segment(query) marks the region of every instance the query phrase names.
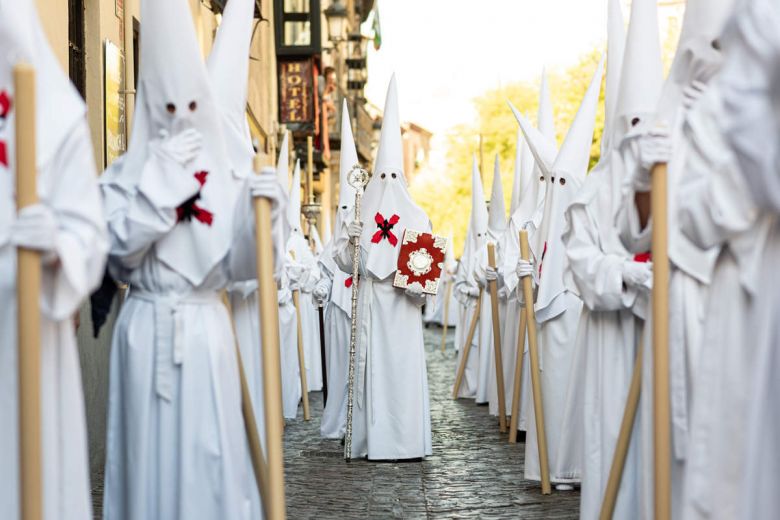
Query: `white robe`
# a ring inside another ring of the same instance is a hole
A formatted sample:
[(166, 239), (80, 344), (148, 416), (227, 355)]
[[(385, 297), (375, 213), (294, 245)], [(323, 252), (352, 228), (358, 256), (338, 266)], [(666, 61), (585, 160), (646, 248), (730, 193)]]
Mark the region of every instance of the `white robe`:
[(296, 419), (302, 394), (298, 353), (297, 314), (294, 306), (287, 276), (283, 273), (278, 291), (280, 338), (280, 358), (281, 372), (283, 415), (285, 419)]
[(456, 371), (460, 366), (463, 357), (468, 351), (468, 356), (460, 389), (457, 398), (475, 398), (476, 396), (480, 353), (478, 328), (476, 329), (470, 345), (465, 345), (468, 335), (469, 329), (474, 318), (478, 298), (470, 296), (464, 291), (469, 287), (476, 287), (476, 283), (470, 277), (465, 275), (465, 265), (462, 261), (456, 274), (455, 285), (453, 291), (458, 299), (458, 322), (456, 326), (455, 345), (458, 353)]
[[(322, 437), (332, 439), (340, 439), (344, 437), (346, 426), (348, 387), (349, 350), (351, 330), (351, 316), (339, 305), (332, 300), (327, 303), (325, 315), (326, 355), (327, 363), (328, 399), (322, 417), (320, 431)], [(349, 277), (336, 266), (332, 259), (331, 243), (329, 243), (320, 258), (320, 265), (323, 276), (329, 278), (332, 289), (328, 292), (335, 290), (334, 284), (344, 284)]]
[[(568, 227), (564, 240), (576, 289), (584, 304), (578, 331), (569, 389), (567, 418), (573, 426), (567, 430), (576, 433), (569, 448), (578, 452), (582, 458), (582, 477), (580, 519), (598, 519), (612, 463), (634, 368), (649, 291), (637, 295), (637, 289), (626, 287), (623, 282), (623, 266), (634, 259), (626, 252), (613, 247), (613, 252), (605, 252), (600, 236), (610, 232), (617, 243), (616, 230), (599, 230), (600, 223), (594, 216), (591, 209), (598, 204), (611, 206), (609, 199), (599, 196), (605, 192), (603, 180), (590, 177), (582, 190), (595, 198), (572, 205), (567, 212)], [(637, 518), (639, 513), (637, 473), (639, 461), (637, 434), (638, 429), (634, 426), (614, 514), (614, 518)], [(614, 175), (603, 170), (592, 175)], [(565, 449), (565, 440), (560, 449)]]
[[(302, 252), (299, 258), (288, 259), (287, 270), (290, 286), (294, 290), (299, 290), (299, 302), (307, 383), (308, 391), (321, 391), (323, 385), (318, 312), (313, 303), (312, 293), (320, 276), (320, 272), (315, 258), (308, 249), (308, 244), (303, 236), (294, 231), (287, 243), (287, 249)], [(303, 251), (304, 247), (307, 251)]]
[(776, 51), (780, 44), (775, 31), (780, 15), (776, 5), (758, 0), (741, 4), (726, 42), (731, 53), (717, 84), (691, 114), (689, 125), (693, 137), (704, 136), (699, 163), (708, 168), (688, 190), (688, 204), (680, 217), (684, 233), (703, 245), (719, 245), (720, 253), (714, 269), (705, 337), (707, 355), (702, 358), (692, 410), (690, 459), (686, 470), (683, 518), (743, 518), (766, 519), (776, 517), (780, 501), (777, 497), (780, 467), (775, 451), (779, 431), (777, 418), (777, 296), (776, 269), (780, 251), (780, 232), (776, 199), (778, 136), (775, 118), (770, 117), (776, 95)]
[[(367, 255), (366, 249), (361, 248), (358, 320), (359, 325), (358, 354), (356, 358), (355, 399), (353, 415), (352, 457), (379, 460), (421, 458), (432, 454), (432, 440), (427, 372), (420, 305), (392, 285), (392, 276), (380, 281), (364, 268)], [(353, 248), (344, 229), (334, 246), (334, 260), (344, 272), (351, 272)]]
[(103, 184), (111, 242), (110, 266), (115, 277), (130, 282), (130, 293), (118, 317), (111, 348), (106, 464), (105, 468), (104, 519), (191, 518), (249, 518), (256, 486), (253, 478), (241, 410), (241, 397), (237, 371), (236, 346), (229, 315), (218, 293), (232, 281), (248, 280), (255, 276), (254, 242), (250, 198), (246, 190), (237, 204), (233, 245), (228, 255), (215, 266), (197, 288), (158, 259), (155, 243), (177, 225), (175, 207), (154, 207), (146, 194), (163, 192), (158, 184), (164, 165), (155, 154), (144, 166), (160, 170), (144, 176), (135, 194), (129, 194), (114, 184)]
[[(72, 318), (82, 302), (100, 283), (108, 246), (87, 123), (81, 118), (77, 125), (55, 153), (52, 160), (40, 170), (37, 178), (40, 201), (53, 210), (57, 220), (57, 264), (42, 269), (41, 320), (41, 391), (43, 506), (43, 519), (48, 520), (61, 519), (87, 520), (92, 518), (86, 427), (79, 359)], [(16, 277), (16, 248), (8, 243), (9, 229), (3, 224), (14, 220), (14, 173), (0, 164), (0, 303), (0, 395), (0, 517), (12, 519), (19, 517), (19, 468)]]
[(749, 408), (745, 428), (746, 457), (743, 464), (744, 472), (739, 510), (742, 517), (760, 520), (776, 518), (780, 505), (780, 461), (776, 443), (780, 435), (780, 415), (776, 399), (780, 392), (780, 326), (780, 287), (776, 269), (780, 261), (780, 187), (777, 156), (780, 152), (776, 113), (778, 101), (778, 69), (777, 52), (780, 46), (777, 30), (780, 12), (776, 3), (763, 0), (752, 0), (741, 4), (736, 13), (728, 45), (731, 52), (720, 81), (725, 107), (723, 120), (726, 139), (736, 156), (745, 182), (758, 206), (771, 215), (772, 221), (760, 259), (756, 276), (761, 285), (753, 305), (755, 326), (749, 329), (749, 339), (756, 344), (754, 367), (748, 391)]

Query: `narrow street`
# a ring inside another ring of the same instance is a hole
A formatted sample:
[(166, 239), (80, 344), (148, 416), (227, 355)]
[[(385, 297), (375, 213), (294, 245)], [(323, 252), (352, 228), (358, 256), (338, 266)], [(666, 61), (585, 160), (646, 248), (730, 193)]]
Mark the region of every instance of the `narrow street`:
[(346, 464), (342, 458), (342, 449), (338, 441), (323, 440), (319, 436), (319, 422), (322, 409), (321, 393), (311, 393), (312, 421), (304, 423), (300, 414), (297, 420), (288, 423), (285, 433), (285, 455), (288, 515), (290, 519), (399, 518), (494, 518), (573, 519), (578, 517), (579, 492), (555, 492), (544, 498), (536, 484), (522, 480), (524, 444), (509, 445), (505, 435), (499, 434), (497, 422), (488, 415), (487, 406), (479, 407), (469, 400), (453, 401), (449, 395), (455, 369), (452, 331), (449, 335), (446, 355), (440, 352), (441, 328), (426, 329), (426, 343), (431, 400), (434, 454), (422, 463), (374, 463), (361, 460)]

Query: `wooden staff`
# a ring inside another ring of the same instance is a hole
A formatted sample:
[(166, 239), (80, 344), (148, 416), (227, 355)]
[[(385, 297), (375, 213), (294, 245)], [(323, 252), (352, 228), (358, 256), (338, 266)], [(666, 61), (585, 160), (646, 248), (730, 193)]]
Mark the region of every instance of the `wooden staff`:
[(522, 375), (524, 366), (524, 348), (527, 328), (526, 321), (526, 314), (524, 309), (520, 309), (520, 319), (517, 344), (516, 350), (517, 354), (515, 365), (514, 376), (513, 395), (509, 436), (509, 443), (517, 443), (517, 433), (519, 424), (519, 420), (522, 394), (521, 396)]
[[(267, 465), (264, 457), (253, 406), (253, 402), (246, 377), (245, 367), (239, 345), (232, 308), (226, 292), (223, 292), (223, 303), (228, 311), (230, 317), (238, 368), (241, 396), (241, 402), (242, 414), (249, 447), (251, 461), (258, 491), (262, 500), (262, 506), (266, 509), (266, 503), (270, 498), (268, 492), (268, 483), (267, 478), (268, 474)], [(268, 516), (268, 511), (264, 510), (265, 515)]]
[[(538, 447), (540, 466), (542, 494), (551, 494), (547, 443), (544, 420), (544, 414), (537, 343), (535, 314), (533, 302), (534, 302), (531, 277), (523, 277), (523, 290), (525, 303), (526, 321), (529, 343), (529, 354), (531, 365), (531, 378)], [(530, 256), (527, 231), (523, 230), (520, 234), (521, 258), (529, 262)]]
[[(499, 417), (499, 430), (502, 434), (507, 431), (505, 400), (505, 390), (501, 349), (500, 319), (497, 289), (497, 280), (488, 281), (491, 301), (494, 351), (497, 389), (498, 395)], [(495, 270), (496, 266), (495, 251), (495, 245), (489, 242), (487, 246), (488, 254), (488, 260), (489, 266)]]
[[(40, 252), (19, 247), (17, 251), (17, 298), (19, 433), (20, 453), (20, 496), (21, 518), (25, 520), (41, 520), (43, 508), (41, 437), (41, 384), (40, 321), (39, 300), (41, 292), (41, 267)], [(37, 203), (36, 135), (35, 72), (31, 66), (19, 63), (13, 70), (16, 111), (15, 127), (16, 147), (16, 178), (17, 210)]]
[(466, 340), (461, 347), (463, 350), (459, 367), (456, 376), (455, 384), (453, 390), (453, 399), (458, 399), (459, 390), (460, 388), (467, 364), (471, 349), (471, 345), (475, 334), (481, 311), (481, 305), (483, 293), (483, 289), (480, 288), (474, 313), (471, 321)]
[(307, 136), (307, 167), (306, 174), (307, 196), (307, 201), (310, 205), (314, 202), (313, 181), (313, 136)]
[(640, 335), (640, 341), (636, 354), (636, 358), (619, 434), (616, 445), (612, 463), (599, 518), (601, 520), (612, 520), (618, 492), (622, 481), (622, 477), (636, 415), (641, 391), (641, 381), (643, 342)]
[(671, 449), (669, 370), (669, 351), (668, 340), (669, 336), (668, 311), (669, 265), (667, 235), (668, 223), (667, 200), (667, 164), (656, 164), (652, 170), (651, 203), (651, 212), (653, 220), (652, 235), (653, 281), (652, 301), (653, 343), (653, 412), (654, 434), (654, 457), (655, 471), (654, 476), (655, 520), (668, 520), (671, 516)]
[(296, 312), (297, 320), (297, 344), (300, 378), (302, 395), (303, 413), (304, 421), (309, 421), (311, 418), (308, 397), (308, 390), (304, 352), (304, 344), (300, 306), (300, 290), (293, 290), (292, 296)]
[(451, 279), (449, 284), (448, 282), (447, 290), (445, 296), (444, 308), (443, 321), (443, 328), (441, 344), (441, 352), (444, 353), (445, 351), (449, 317), (449, 305), (452, 294), (452, 290), (453, 286), (452, 280)]
[[(283, 451), (283, 423), (280, 358), (279, 319), (277, 287), (274, 277), (274, 260), (271, 201), (264, 198), (254, 198), (254, 206), (259, 312), (263, 365), (264, 412), (265, 416), (267, 467), (267, 478), (268, 500), (264, 499), (264, 506), (268, 520), (284, 520), (286, 516), (286, 504), (284, 480)], [(261, 166), (261, 160), (259, 155), (255, 157), (254, 170), (259, 173)]]

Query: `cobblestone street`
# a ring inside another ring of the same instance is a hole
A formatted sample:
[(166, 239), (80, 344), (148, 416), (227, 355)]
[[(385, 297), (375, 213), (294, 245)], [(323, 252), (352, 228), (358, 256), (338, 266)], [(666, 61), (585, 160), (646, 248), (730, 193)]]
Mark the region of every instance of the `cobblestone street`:
[(311, 393), (312, 421), (304, 423), (300, 414), (297, 420), (288, 422), (285, 433), (285, 457), (289, 519), (394, 518), (493, 518), (572, 519), (578, 516), (579, 492), (555, 492), (543, 498), (536, 483), (522, 481), (524, 444), (509, 445), (506, 436), (498, 432), (497, 420), (489, 416), (487, 407), (478, 407), (470, 400), (452, 401), (449, 391), (456, 371), (451, 331), (445, 355), (439, 351), (441, 328), (426, 329), (427, 352), (433, 433), (433, 456), (420, 463), (374, 463), (361, 460), (346, 464), (342, 458), (342, 448), (338, 442), (319, 438), (319, 420), (322, 408), (321, 393)]

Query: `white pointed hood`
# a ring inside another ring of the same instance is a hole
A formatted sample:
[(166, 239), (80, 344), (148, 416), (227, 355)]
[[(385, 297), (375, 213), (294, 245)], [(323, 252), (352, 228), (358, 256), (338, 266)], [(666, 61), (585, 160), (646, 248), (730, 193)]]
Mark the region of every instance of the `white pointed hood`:
[(287, 217), (287, 221), (293, 233), (302, 233), (301, 226), (301, 173), (300, 160), (297, 160), (294, 169), (293, 175), (288, 194)]
[[(176, 175), (192, 176), (198, 197), (196, 214), (185, 213), (174, 229), (156, 243), (156, 252), (160, 260), (195, 286), (200, 285), (208, 274), (227, 254), (232, 243), (234, 209), (244, 184), (233, 176), (226, 150), (221, 116), (200, 51), (191, 12), (186, 0), (141, 0), (140, 65), (134, 122), (130, 143), (121, 168), (110, 169), (101, 181), (118, 187), (131, 194), (137, 191), (144, 175), (159, 175), (158, 169), (173, 169)], [(196, 158), (185, 168), (154, 153), (154, 147), (161, 134), (175, 135), (192, 128), (202, 135), (202, 148)], [(169, 204), (162, 192), (155, 190), (154, 196), (160, 198), (160, 204)], [(180, 209), (192, 208), (183, 204)]]
[(622, 68), (618, 104), (614, 115), (615, 119), (613, 126), (616, 138), (621, 139), (631, 127), (633, 120), (646, 121), (653, 115), (658, 104), (663, 84), (663, 68), (658, 21), (657, 4), (655, 0), (633, 0), (631, 8), (631, 16)]
[(311, 266), (315, 264), (316, 260), (307, 240), (303, 233), (301, 221), (301, 173), (300, 160), (297, 160), (294, 169), (292, 181), (288, 195), (287, 220), (290, 230), (289, 236), (287, 240), (287, 251), (295, 254), (295, 261), (306, 266)]
[(216, 34), (214, 44), (207, 60), (207, 67), (218, 105), (222, 114), (226, 146), (229, 157), (237, 175), (244, 177), (251, 172), (254, 155), (250, 131), (246, 115), (249, 74), (249, 57), (253, 28), (254, 0), (231, 0), (226, 6), (222, 15), (222, 21)]
[(512, 193), (510, 200), (510, 217), (514, 214), (521, 201), (522, 194), (524, 191), (523, 186), (522, 163), (522, 155), (521, 151), (523, 146), (522, 131), (518, 128), (517, 130), (513, 180)]
[[(18, 63), (26, 62), (36, 70), (36, 127), (38, 147), (36, 151), (38, 167), (43, 167), (59, 149), (59, 145), (68, 137), (76, 124), (83, 119), (86, 112), (85, 104), (60, 66), (48, 42), (33, 1), (1, 0), (0, 5), (0, 93), (4, 93), (7, 114), (0, 130), (0, 137), (5, 143), (7, 162), (11, 163), (14, 153), (14, 98), (12, 69)], [(0, 171), (6, 166), (0, 164)]]
[[(0, 241), (2, 243), (13, 219), (16, 204), (14, 200), (15, 158), (15, 94), (13, 80), (13, 67), (19, 63), (27, 63), (35, 69), (36, 79), (36, 164), (39, 172), (46, 171), (56, 154), (78, 125), (85, 123), (86, 106), (57, 61), (42, 28), (38, 14), (32, 1), (0, 0)], [(98, 222), (104, 219), (90, 214), (93, 210), (88, 207), (79, 207), (78, 211), (84, 212), (86, 220)]]
[[(544, 321), (554, 318), (567, 308), (564, 274), (567, 264), (565, 249), (561, 238), (565, 223), (565, 212), (584, 181), (587, 173), (604, 66), (604, 58), (602, 57), (568, 133), (551, 169), (550, 185), (548, 185), (541, 231), (544, 241), (539, 269), (540, 281), (536, 306), (538, 320)], [(535, 142), (529, 138), (529, 146), (534, 150)]]
[(472, 170), (471, 211), (466, 241), (463, 254), (461, 258), (461, 265), (465, 274), (470, 280), (476, 264), (487, 244), (489, 215), (486, 204), (481, 175), (479, 169), (476, 155), (474, 155), (472, 162)]
[(491, 240), (498, 241), (505, 230), (507, 226), (506, 212), (501, 177), (499, 159), (497, 154), (494, 161), (494, 171), (492, 189), (489, 211), (488, 229)]
[(617, 108), (619, 93), (621, 86), (621, 71), (623, 66), (626, 40), (626, 33), (620, 0), (608, 0), (608, 16), (607, 69), (605, 87), (605, 118), (601, 144), (601, 155), (603, 156), (612, 148), (614, 139), (615, 113)]
[(735, 0), (687, 0), (684, 17), (676, 53), (669, 75), (664, 85), (657, 111), (657, 120), (673, 125), (677, 112), (682, 104), (682, 91), (695, 80), (707, 83), (719, 69), (722, 59), (722, 53), (713, 47), (713, 43), (721, 34), (728, 16), (732, 10)]
[[(344, 98), (342, 110), (341, 135), (339, 174), (339, 210), (350, 210), (354, 209), (356, 190), (349, 182), (349, 173), (355, 165), (359, 165), (359, 161), (353, 135), (347, 100)], [(340, 228), (337, 224), (336, 229)]]
[(517, 144), (518, 152), (518, 157), (516, 160), (519, 164), (521, 190), (519, 203), (512, 213), (511, 218), (516, 221), (516, 225), (520, 227), (530, 219), (539, 206), (541, 199), (540, 192), (544, 185), (544, 181), (540, 180), (539, 176), (535, 174), (535, 162), (531, 151), (522, 133), (522, 129), (518, 128)]
[(388, 88), (378, 151), (373, 175), (366, 187), (361, 206), (362, 217), (365, 223), (361, 241), (361, 245), (366, 252), (366, 268), (376, 279), (383, 280), (392, 275), (397, 269), (397, 260), (405, 228), (426, 233), (430, 230), (430, 220), (422, 209), (414, 203), (408, 191), (403, 173), (403, 151), (398, 104), (397, 84), (394, 74)]
[(313, 249), (313, 255), (318, 256), (323, 252), (324, 248), (317, 226), (316, 225), (311, 227), (310, 234), (311, 232), (311, 238)]

